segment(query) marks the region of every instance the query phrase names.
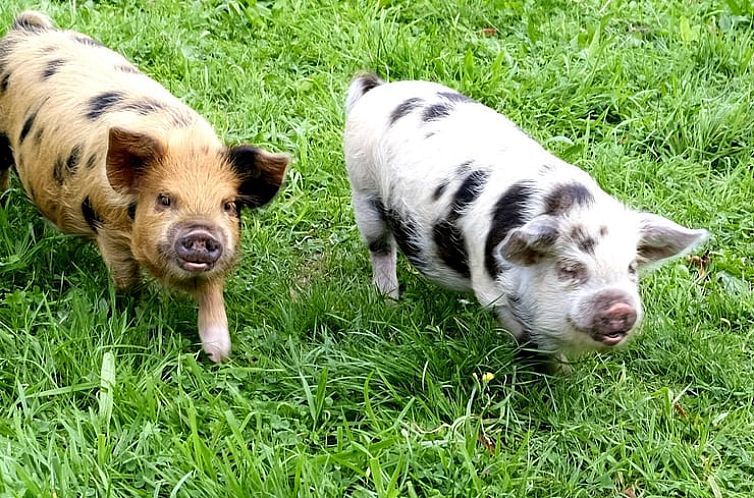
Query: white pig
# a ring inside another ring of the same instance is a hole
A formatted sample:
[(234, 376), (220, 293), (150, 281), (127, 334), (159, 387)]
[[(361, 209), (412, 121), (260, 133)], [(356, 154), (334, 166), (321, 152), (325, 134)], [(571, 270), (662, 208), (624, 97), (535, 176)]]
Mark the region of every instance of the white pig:
[(603, 191), (586, 172), (555, 157), (499, 113), (443, 85), (421, 81), (385, 83), (372, 74), (359, 75), (351, 82), (346, 102), (347, 116), (344, 145), (357, 225), (370, 251), (375, 286), (384, 295), (397, 299), (396, 245), (423, 275), (449, 289), (472, 291), (483, 306), (491, 309), (521, 345), (552, 361), (591, 349), (606, 349), (625, 343), (643, 318), (638, 286), (638, 272), (646, 267), (681, 255), (706, 239), (708, 231), (687, 229), (661, 216), (632, 210)]

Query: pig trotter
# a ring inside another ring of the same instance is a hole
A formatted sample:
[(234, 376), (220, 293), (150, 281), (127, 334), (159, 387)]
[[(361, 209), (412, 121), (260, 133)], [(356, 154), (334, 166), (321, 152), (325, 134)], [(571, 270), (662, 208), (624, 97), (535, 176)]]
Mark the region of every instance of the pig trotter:
[(228, 330), (228, 326), (223, 297), (223, 282), (210, 282), (196, 291), (195, 296), (199, 304), (198, 321), (199, 334), (203, 349), (214, 363), (218, 363), (228, 358), (231, 350), (231, 342)]

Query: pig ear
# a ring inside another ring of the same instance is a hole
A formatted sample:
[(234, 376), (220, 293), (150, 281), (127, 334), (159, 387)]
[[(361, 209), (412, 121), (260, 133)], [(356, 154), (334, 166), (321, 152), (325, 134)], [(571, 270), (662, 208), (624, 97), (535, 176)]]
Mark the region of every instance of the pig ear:
[(551, 254), (554, 244), (558, 237), (558, 223), (554, 216), (543, 215), (535, 218), (524, 225), (511, 231), (499, 246), (499, 253), (501, 257), (510, 262), (526, 266), (535, 264)]
[(157, 161), (164, 155), (164, 147), (158, 140), (147, 134), (135, 132), (115, 127), (109, 130), (108, 147), (106, 161), (106, 169), (108, 181), (115, 191), (126, 194), (135, 194), (138, 190), (139, 183), (150, 163)]
[(260, 207), (271, 201), (278, 191), (283, 181), (290, 158), (285, 154), (275, 154), (250, 146), (244, 145), (228, 149), (226, 153), (232, 168), (242, 181), (239, 190), (239, 203), (243, 206), (254, 208)]
[(689, 229), (679, 225), (661, 216), (649, 213), (640, 213), (640, 238), (637, 249), (638, 257), (640, 266), (646, 266), (667, 259), (679, 256), (693, 248), (708, 238), (708, 231), (701, 229)]

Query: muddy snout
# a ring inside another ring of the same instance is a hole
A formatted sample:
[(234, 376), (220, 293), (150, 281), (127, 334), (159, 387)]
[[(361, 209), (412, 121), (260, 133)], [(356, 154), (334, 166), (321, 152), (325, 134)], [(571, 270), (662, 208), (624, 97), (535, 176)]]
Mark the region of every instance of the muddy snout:
[(593, 339), (609, 346), (615, 345), (622, 342), (637, 322), (638, 310), (631, 296), (623, 292), (617, 291), (606, 291), (595, 296), (593, 303), (593, 314), (591, 330)]
[(177, 230), (174, 243), (174, 249), (180, 268), (190, 272), (201, 272), (211, 270), (223, 254), (224, 246), (221, 235), (207, 225), (194, 225), (183, 226)]

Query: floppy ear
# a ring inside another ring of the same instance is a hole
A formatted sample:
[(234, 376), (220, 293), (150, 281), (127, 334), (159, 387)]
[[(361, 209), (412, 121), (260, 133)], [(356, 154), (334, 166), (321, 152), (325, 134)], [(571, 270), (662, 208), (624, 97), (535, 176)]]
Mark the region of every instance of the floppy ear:
[(709, 234), (705, 229), (689, 229), (675, 223), (661, 216), (649, 213), (640, 213), (640, 237), (637, 249), (640, 266), (645, 266), (682, 255), (707, 239)]
[(274, 154), (261, 149), (246, 145), (229, 148), (226, 154), (233, 170), (241, 180), (241, 184), (239, 188), (239, 205), (251, 208), (261, 207), (271, 201), (278, 191), (283, 181), (290, 158), (285, 154)]
[(527, 266), (535, 264), (551, 254), (553, 246), (559, 235), (557, 218), (547, 215), (542, 215), (537, 217), (520, 227), (512, 230), (498, 247), (499, 255), (506, 260), (513, 263)]
[(163, 145), (155, 138), (147, 134), (129, 131), (122, 128), (113, 127), (109, 130), (108, 145), (106, 160), (106, 169), (108, 181), (115, 191), (125, 194), (134, 194), (138, 191), (139, 183), (150, 164), (160, 159), (165, 153)]

